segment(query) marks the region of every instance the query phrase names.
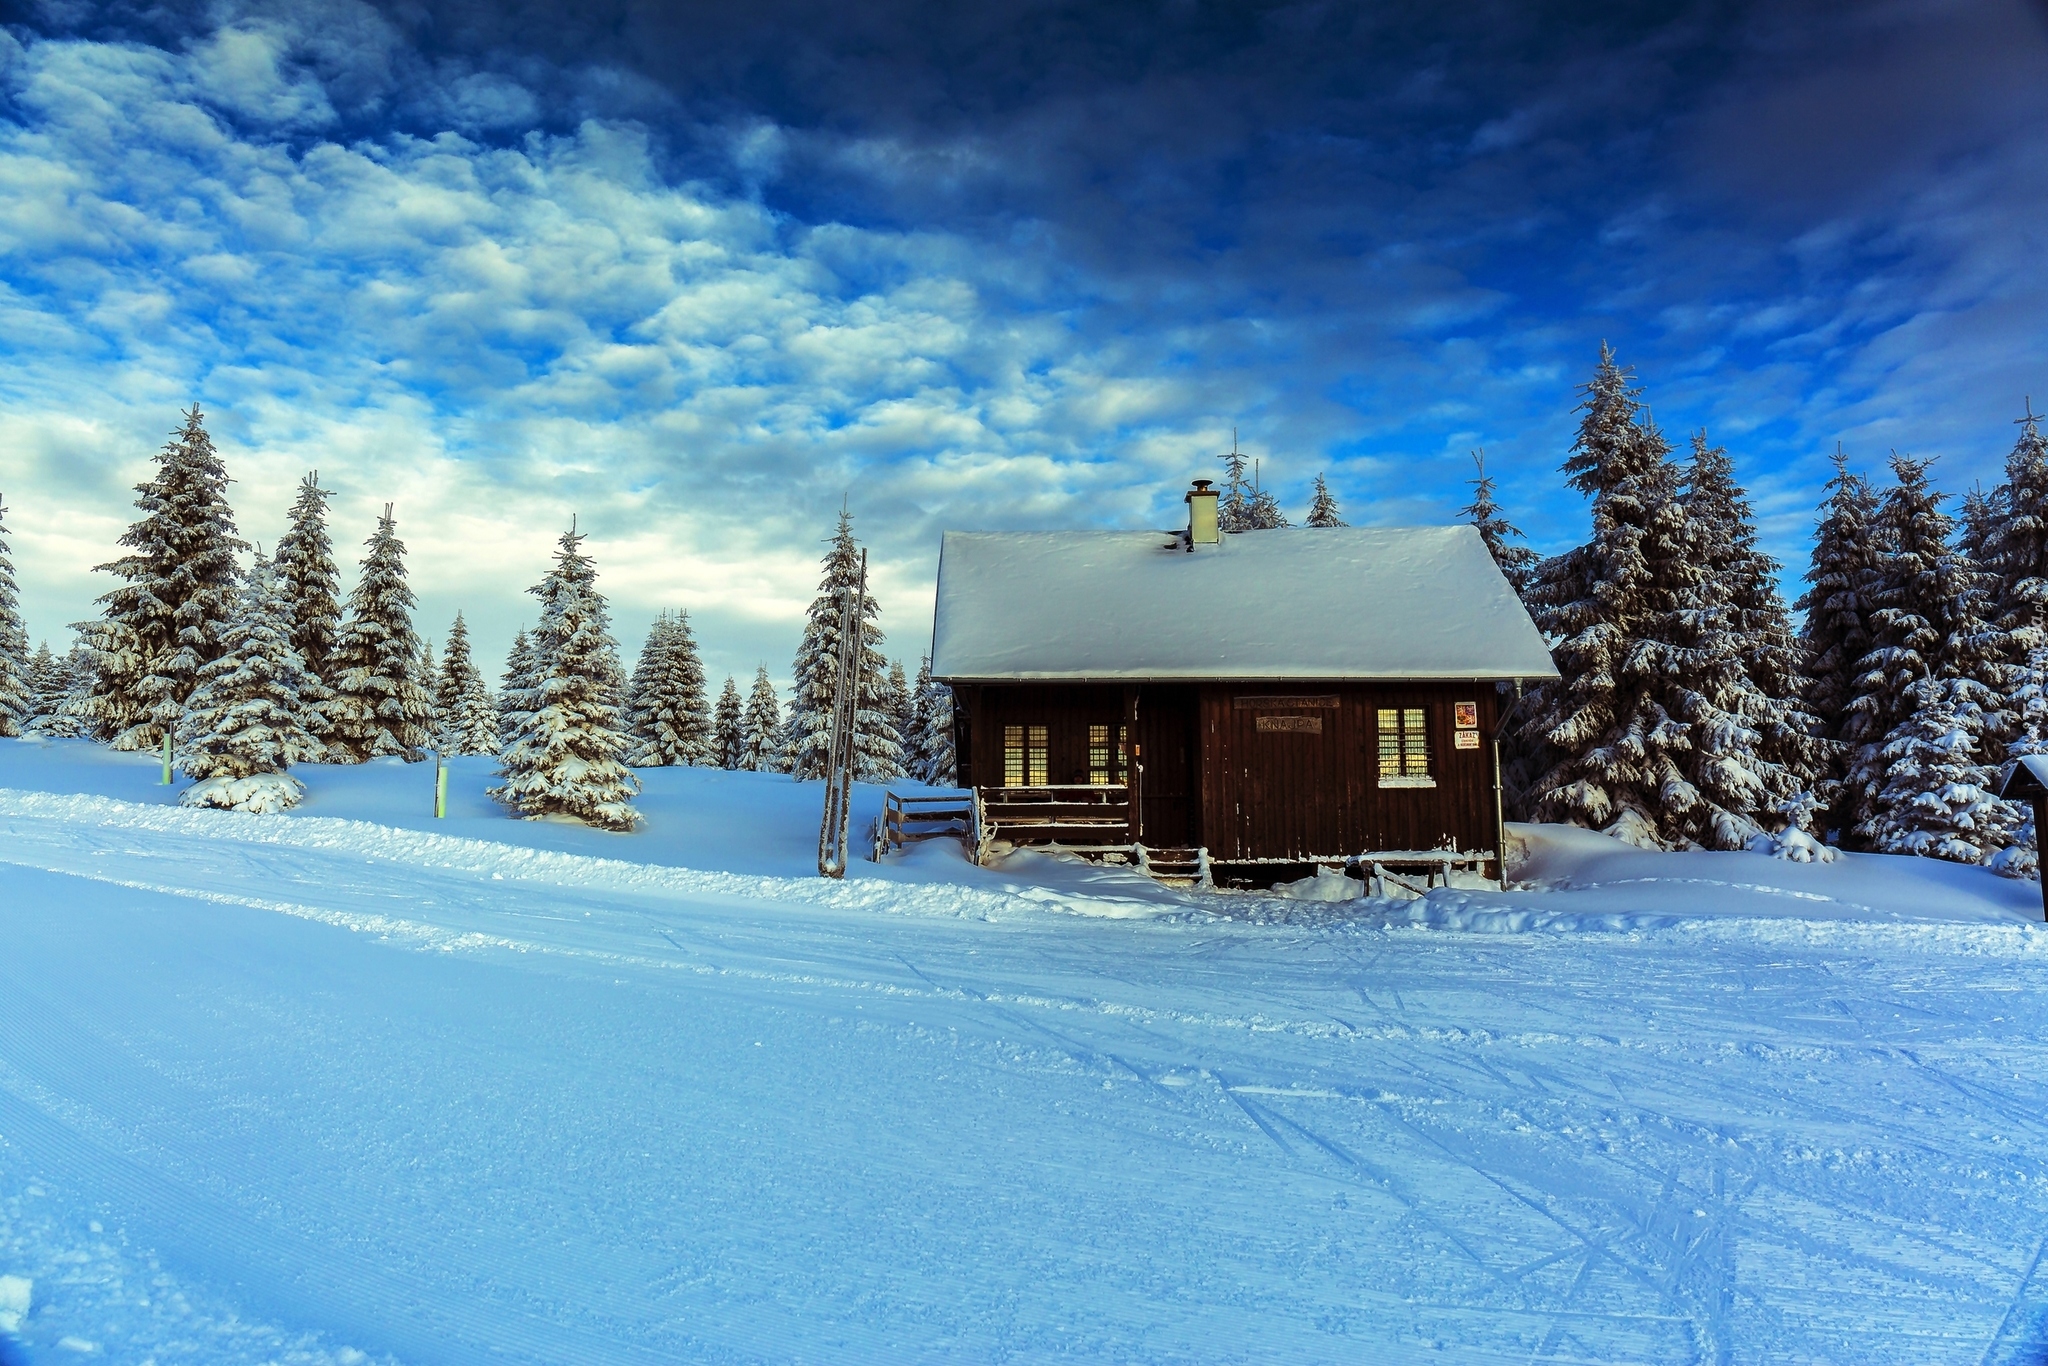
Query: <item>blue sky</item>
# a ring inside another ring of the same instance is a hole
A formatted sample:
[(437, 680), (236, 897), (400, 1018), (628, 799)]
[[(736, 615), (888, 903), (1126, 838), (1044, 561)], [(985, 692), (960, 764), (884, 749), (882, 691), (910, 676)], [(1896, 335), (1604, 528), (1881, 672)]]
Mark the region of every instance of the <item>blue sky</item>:
[(1558, 479), (1576, 396), (1603, 338), (1615, 344), (1675, 442), (1703, 424), (1753, 487), (1772, 551), (1797, 566), (1835, 442), (1875, 473), (1892, 447), (1932, 456), (1945, 489), (1994, 480), (2025, 396), (2048, 403), (2048, 7), (2027, 0), (1806, 5), (885, 4), (306, 3), (11, 6), (0, 45), (0, 468), (31, 633), (52, 638), (89, 611), (151, 452), (197, 398), (229, 463), (244, 533), (271, 542), (304, 469), (336, 489), (334, 535), (349, 556), (393, 500), (431, 633), (463, 607), (495, 662), (571, 513), (587, 531), (629, 651), (658, 608), (689, 608), (716, 677), (787, 666), (842, 494), (874, 556), (890, 649), (914, 659), (926, 638), (938, 533), (945, 528), (1167, 524), (1235, 429), (1296, 517), (1321, 470), (1356, 523), (1442, 522), (1466, 499), (1472, 447), (1484, 446), (1508, 508), (1541, 549), (1561, 549), (1584, 529), (1584, 505)]

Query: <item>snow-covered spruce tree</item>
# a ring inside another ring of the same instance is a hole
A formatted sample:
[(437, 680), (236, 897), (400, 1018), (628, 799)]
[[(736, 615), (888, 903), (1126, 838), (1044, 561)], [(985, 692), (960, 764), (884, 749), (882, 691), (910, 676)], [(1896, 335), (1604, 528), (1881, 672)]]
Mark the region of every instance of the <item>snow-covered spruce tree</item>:
[(1481, 535), (1495, 563), (1518, 595), (1526, 595), (1540, 557), (1526, 545), (1522, 532), (1506, 518), (1495, 499), (1495, 482), (1485, 471), (1483, 450), (1473, 450), (1476, 476), (1471, 481), (1474, 490), (1473, 501), (1458, 511)]
[[(28, 648), (27, 635), (20, 613), (17, 589), (6, 532), (4, 497), (0, 497), (0, 737), (20, 736), (36, 713), (36, 695), (31, 672), (32, 663)], [(46, 645), (41, 655), (48, 657)]]
[(516, 633), (502, 678), (496, 706), (499, 752), (523, 731), (532, 712), (538, 709), (537, 698), (541, 680), (540, 662), (533, 649), (532, 638), (523, 626)]
[(1219, 457), (1224, 466), (1225, 476), (1219, 497), (1217, 511), (1220, 531), (1239, 532), (1253, 529), (1254, 487), (1248, 471), (1249, 457), (1237, 449), (1236, 433), (1234, 428), (1232, 450)]
[(175, 726), (201, 667), (219, 657), (223, 635), (234, 614), (239, 578), (236, 555), (247, 548), (238, 536), (226, 495), (230, 481), (195, 406), (184, 414), (184, 424), (158, 454), (156, 476), (136, 487), (141, 516), (119, 540), (131, 553), (98, 568), (125, 581), (99, 599), (104, 616), (79, 626), (93, 655), (90, 695), (81, 707), (92, 734), (123, 750), (154, 750)]
[(786, 772), (785, 735), (777, 694), (764, 665), (760, 665), (751, 691), (743, 719), (743, 748), (740, 768), (750, 771)]
[(884, 708), (889, 716), (899, 738), (898, 767), (894, 776), (904, 776), (911, 772), (909, 757), (912, 745), (913, 725), (912, 711), (914, 696), (901, 661), (892, 660), (889, 665), (885, 688)]
[[(1823, 745), (1827, 778), (1839, 783), (1856, 746), (1864, 742), (1863, 724), (1851, 712), (1862, 660), (1871, 648), (1871, 618), (1881, 553), (1877, 527), (1878, 499), (1865, 480), (1848, 469), (1846, 457), (1838, 448), (1834, 458), (1835, 473), (1821, 506), (1804, 593), (1794, 605), (1804, 616), (1799, 638), (1807, 681), (1806, 701)], [(1847, 831), (1856, 817), (1838, 795), (1829, 822)]]
[(742, 767), (746, 749), (743, 702), (734, 678), (728, 675), (714, 709), (712, 732), (713, 762), (722, 769), (736, 770)]
[(1248, 516), (1248, 530), (1284, 529), (1289, 525), (1273, 494), (1263, 488), (1259, 480), (1258, 462), (1254, 461), (1253, 491)]
[(326, 504), (332, 493), (319, 487), (317, 470), (303, 476), (288, 516), (288, 527), (275, 548), (273, 559), (292, 643), (305, 666), (300, 715), (305, 728), (321, 743), (324, 757), (343, 758), (333, 745), (333, 729), (329, 718), (335, 683), (333, 652), (340, 627), (339, 576), (326, 523)]
[(1895, 454), (1890, 462), (1897, 482), (1885, 495), (1875, 525), (1881, 560), (1872, 586), (1871, 645), (1860, 663), (1847, 726), (1854, 749), (1845, 782), (1845, 800), (1860, 840), (1874, 839), (1879, 798), (1888, 780), (1887, 749), (1900, 727), (1910, 720), (1922, 694), (1918, 685), (1929, 678), (1952, 685), (1953, 720), (1971, 732), (1974, 755), (2000, 751), (2015, 728), (2001, 698), (2003, 644), (1983, 620), (1988, 598), (1983, 571), (1951, 548), (1952, 522), (1940, 509), (1941, 496), (1929, 487), (1926, 461)]
[(655, 620), (642, 652), (631, 700), (632, 732), (635, 743), (631, 761), (636, 768), (716, 763), (705, 674), (686, 612), (670, 617), (666, 612)]
[(501, 757), (501, 783), (488, 793), (527, 819), (561, 815), (612, 831), (630, 831), (640, 819), (630, 803), (640, 786), (624, 762), (630, 740), (613, 700), (621, 674), (606, 601), (595, 585), (595, 568), (580, 548), (584, 537), (572, 528), (560, 540), (555, 567), (532, 591), (543, 602), (542, 616), (529, 644), (541, 675), (532, 700), (537, 703)]
[(925, 685), (928, 680), (928, 657), (923, 657), (916, 680), (907, 686), (902, 735), (902, 764), (905, 775), (922, 783), (928, 766), (924, 744), (926, 736), (925, 708), (928, 700)]
[(2026, 416), (2018, 421), (2022, 431), (2007, 459), (2004, 481), (1991, 500), (1992, 528), (1982, 563), (1996, 575), (1993, 621), (2011, 637), (2011, 654), (2015, 661), (2048, 644), (2048, 438), (2043, 437), (2029, 403)]
[(1696, 788), (1734, 817), (1768, 828), (1805, 827), (1833, 790), (1819, 786), (1827, 779), (1826, 748), (1817, 738), (1818, 720), (1806, 709), (1803, 658), (1777, 583), (1781, 566), (1758, 548), (1753, 513), (1725, 449), (1708, 445), (1704, 431), (1695, 435), (1684, 498), (1704, 584), (1690, 621), (1687, 669), (1702, 703), (1689, 717), (1695, 727), (1695, 757), (1690, 771)]
[(433, 700), (420, 675), (422, 648), (411, 621), (416, 600), (406, 580), (403, 542), (397, 537), (391, 505), (387, 504), (367, 545), (357, 585), (349, 597), (347, 618), (330, 658), (337, 682), (326, 712), (331, 725), (330, 750), (335, 762), (358, 762), (394, 755), (414, 763), (432, 743)]
[(1980, 483), (1976, 483), (1963, 495), (1955, 544), (1958, 550), (1990, 571), (1995, 570), (1994, 557), (1998, 529), (2003, 520), (2000, 507), (2004, 490), (1996, 489), (1987, 493)]
[(1320, 472), (1314, 478), (1312, 500), (1304, 525), (1313, 528), (1345, 527), (1349, 524), (1342, 519), (1336, 498), (1329, 490), (1324, 473)]
[[(836, 533), (823, 560), (823, 574), (794, 663), (795, 685), (786, 720), (788, 769), (798, 780), (824, 777), (830, 743), (830, 724), (837, 670), (841, 592), (858, 586), (861, 555), (852, 535), (850, 514), (842, 507)], [(885, 781), (900, 774), (900, 741), (887, 700), (886, 660), (880, 649), (884, 636), (875, 622), (880, 612), (871, 592), (858, 605), (863, 620), (859, 676), (855, 777), (862, 781)]]
[(436, 746), (445, 757), (498, 754), (497, 714), (482, 672), (474, 662), (464, 615), (459, 610), (449, 632), (435, 686)]
[(333, 493), (319, 486), (317, 470), (304, 475), (289, 513), (288, 528), (275, 547), (274, 559), (291, 620), (291, 641), (309, 671), (331, 689), (338, 680), (330, 660), (341, 628), (340, 580), (326, 521), (326, 503)]
[(259, 553), (241, 594), (236, 617), (225, 632), (223, 654), (202, 668), (179, 724), (175, 741), (178, 767), (196, 782), (180, 796), (181, 804), (271, 813), (297, 805), (304, 786), (285, 772), (297, 756), (317, 752), (317, 743), (301, 724), (299, 695), (305, 669), (289, 639), (288, 605), (282, 600), (272, 568)]
[(912, 775), (922, 782), (935, 786), (952, 786), (956, 781), (956, 757), (953, 735), (953, 701), (950, 687), (931, 678), (929, 655), (922, 659), (915, 686), (917, 727), (915, 743), (918, 765)]
[(82, 641), (75, 638), (66, 654), (57, 660), (53, 678), (62, 688), (48, 711), (34, 722), (34, 733), (55, 738), (83, 738), (92, 734), (88, 716), (94, 660), (93, 651)]
[(1565, 469), (1574, 488), (1593, 497), (1591, 538), (1586, 544), (1541, 563), (1528, 598), (1537, 624), (1551, 640), (1561, 679), (1543, 691), (1526, 733), (1550, 746), (1558, 757), (1533, 786), (1538, 818), (1602, 829), (1635, 843), (1667, 847), (1716, 835), (1716, 813), (1687, 776), (1693, 745), (1678, 642), (1679, 614), (1697, 602), (1701, 581), (1669, 445), (1644, 416), (1628, 375), (1605, 345), (1580, 410), (1585, 414)]
[(1862, 833), (1870, 847), (1881, 852), (1929, 856), (1965, 863), (1983, 863), (2011, 843), (2023, 818), (2018, 808), (1991, 795), (1997, 767), (1979, 762), (1975, 733), (1984, 729), (1968, 715), (1976, 706), (1961, 680), (1924, 677), (1909, 689), (1910, 710), (1883, 747), (1883, 780)]
[(52, 653), (44, 640), (29, 659), (25, 673), (28, 710), (22, 733), (46, 734), (46, 721), (61, 707), (69, 689), (69, 681), (64, 659)]
[(630, 734), (640, 737), (640, 705), (651, 689), (653, 676), (663, 662), (670, 623), (670, 613), (665, 609), (658, 613), (650, 625), (649, 632), (629, 676), (621, 709)]

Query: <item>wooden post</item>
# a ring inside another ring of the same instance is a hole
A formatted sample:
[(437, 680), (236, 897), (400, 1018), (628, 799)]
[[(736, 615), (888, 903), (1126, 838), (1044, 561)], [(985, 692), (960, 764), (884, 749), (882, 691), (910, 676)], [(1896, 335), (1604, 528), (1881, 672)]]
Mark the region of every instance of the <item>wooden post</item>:
[(1127, 842), (1133, 845), (1141, 844), (1143, 832), (1142, 813), (1142, 782), (1143, 768), (1138, 719), (1139, 689), (1133, 685), (1124, 688), (1125, 775), (1127, 788)]
[[(2037, 856), (2042, 842), (2042, 832), (2044, 828), (2044, 817), (2048, 817), (2048, 791), (2038, 791), (2030, 798), (2036, 834)], [(2044, 921), (2048, 921), (2048, 868), (2040, 868), (2043, 899), (2043, 909)]]

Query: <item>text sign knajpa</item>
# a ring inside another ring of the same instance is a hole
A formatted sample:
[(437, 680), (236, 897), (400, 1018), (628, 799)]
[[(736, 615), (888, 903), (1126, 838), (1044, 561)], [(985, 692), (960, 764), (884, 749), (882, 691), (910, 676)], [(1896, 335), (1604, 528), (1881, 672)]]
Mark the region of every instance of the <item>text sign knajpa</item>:
[(1455, 726), (1461, 729), (1475, 729), (1479, 726), (1477, 702), (1459, 702), (1454, 704)]
[(1283, 715), (1261, 714), (1255, 718), (1255, 729), (1260, 732), (1278, 732), (1316, 734), (1322, 733), (1323, 725), (1321, 716), (1303, 715)]
[(1454, 748), (1460, 750), (1476, 750), (1480, 748), (1480, 739), (1479, 732), (1475, 730), (1457, 730), (1454, 736)]

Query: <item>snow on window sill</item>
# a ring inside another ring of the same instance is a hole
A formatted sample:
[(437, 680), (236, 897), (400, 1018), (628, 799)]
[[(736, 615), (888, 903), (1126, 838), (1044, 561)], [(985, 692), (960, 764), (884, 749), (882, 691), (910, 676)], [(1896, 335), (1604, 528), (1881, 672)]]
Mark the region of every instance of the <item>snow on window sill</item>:
[(1436, 779), (1428, 776), (1381, 776), (1378, 781), (1378, 786), (1383, 789), (1393, 788), (1432, 789), (1437, 786)]

